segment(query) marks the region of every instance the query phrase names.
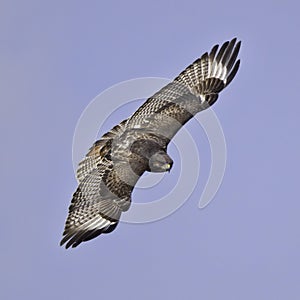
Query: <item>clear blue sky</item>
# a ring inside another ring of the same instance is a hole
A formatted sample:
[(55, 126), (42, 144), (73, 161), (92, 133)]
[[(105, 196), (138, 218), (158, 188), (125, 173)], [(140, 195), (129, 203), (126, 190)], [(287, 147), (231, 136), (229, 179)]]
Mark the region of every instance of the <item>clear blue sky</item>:
[[(300, 29), (299, 7), (296, 1), (143, 1), (1, 1), (0, 23), (1, 175), (1, 262), (0, 295), (1, 299), (151, 299), (227, 299), (299, 299), (300, 253), (299, 150), (299, 77)], [(86, 105), (100, 92), (121, 81), (139, 77), (152, 76), (173, 78), (186, 66), (216, 43), (221, 43), (236, 36), (242, 40), (241, 68), (236, 78), (214, 106), (224, 131), (228, 153), (226, 173), (222, 184), (214, 200), (203, 210), (198, 209), (198, 203), (208, 171), (205, 161), (210, 159), (206, 138), (194, 121), (188, 125), (195, 139), (204, 149), (200, 159), (204, 166), (203, 176), (188, 202), (170, 216), (160, 221), (142, 225), (122, 224), (112, 233), (69, 251), (58, 246), (71, 196), (76, 186), (72, 165), (72, 138), (77, 121)]]

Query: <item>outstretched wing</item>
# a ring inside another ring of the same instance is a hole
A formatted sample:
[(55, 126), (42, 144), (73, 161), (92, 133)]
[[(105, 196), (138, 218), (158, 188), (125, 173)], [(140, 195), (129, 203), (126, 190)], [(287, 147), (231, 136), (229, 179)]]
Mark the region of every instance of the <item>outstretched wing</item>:
[(176, 77), (173, 81), (151, 97), (133, 114), (126, 124), (127, 128), (136, 128), (154, 133), (171, 139), (181, 127), (183, 125), (198, 112), (207, 108), (216, 102), (218, 95), (232, 80), (238, 71), (240, 60), (236, 60), (240, 47), (240, 43), (235, 39), (225, 42), (218, 52), (219, 46), (215, 45), (209, 54), (205, 53)]
[[(77, 177), (79, 184), (77, 189), (73, 196), (64, 229), (63, 238), (60, 244), (62, 245), (66, 243), (66, 248), (78, 246), (81, 242), (89, 240), (103, 233), (111, 232), (117, 226), (121, 213), (127, 210), (130, 207), (132, 186), (121, 180), (117, 173), (116, 167), (111, 158), (111, 147), (114, 139), (118, 137), (124, 132), (126, 119), (114, 127), (92, 146), (84, 159), (79, 164), (77, 172)], [(124, 168), (129, 167), (125, 164)]]

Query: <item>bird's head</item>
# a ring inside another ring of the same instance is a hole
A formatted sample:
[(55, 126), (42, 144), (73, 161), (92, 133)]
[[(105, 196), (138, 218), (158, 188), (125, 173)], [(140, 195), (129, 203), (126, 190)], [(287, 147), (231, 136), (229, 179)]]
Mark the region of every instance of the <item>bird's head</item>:
[(171, 169), (173, 164), (173, 161), (168, 154), (164, 151), (158, 151), (151, 156), (149, 160), (149, 171), (152, 172), (166, 172), (166, 171), (170, 172)]

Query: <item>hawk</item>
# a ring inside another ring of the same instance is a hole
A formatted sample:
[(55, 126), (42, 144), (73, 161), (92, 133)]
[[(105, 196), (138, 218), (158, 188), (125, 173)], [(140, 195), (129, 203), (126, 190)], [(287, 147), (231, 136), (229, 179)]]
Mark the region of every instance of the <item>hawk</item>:
[(216, 44), (209, 53), (205, 53), (176, 77), (173, 81), (152, 96), (134, 112), (132, 116), (114, 127), (92, 146), (84, 159), (80, 162), (77, 172), (78, 187), (73, 195), (60, 245), (66, 244), (66, 248), (77, 246), (81, 243), (92, 239), (103, 233), (110, 233), (117, 227), (121, 214), (129, 209), (131, 201), (131, 194), (135, 185), (144, 172), (164, 172), (172, 170), (173, 161), (167, 153), (167, 146), (173, 137), (181, 127), (197, 113), (208, 108), (216, 102), (219, 94), (234, 78), (239, 68), (240, 62), (237, 58), (241, 43), (234, 39), (226, 42), (220, 47)]

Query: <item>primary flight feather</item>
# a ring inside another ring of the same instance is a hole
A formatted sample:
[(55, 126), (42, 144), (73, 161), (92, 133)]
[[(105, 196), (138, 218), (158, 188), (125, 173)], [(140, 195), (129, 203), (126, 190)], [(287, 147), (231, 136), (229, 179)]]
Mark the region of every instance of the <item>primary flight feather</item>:
[(214, 46), (210, 52), (204, 54), (182, 72), (174, 80), (151, 97), (130, 117), (114, 127), (92, 146), (86, 156), (80, 163), (77, 171), (78, 187), (72, 199), (62, 238), (61, 245), (66, 244), (66, 248), (78, 246), (82, 242), (90, 240), (103, 233), (109, 233), (115, 229), (119, 221), (121, 214), (129, 209), (131, 201), (131, 193), (136, 183), (145, 171), (152, 172), (165, 172), (171, 170), (173, 162), (167, 153), (167, 147), (170, 141), (180, 128), (197, 113), (209, 107), (216, 102), (218, 95), (232, 80), (238, 71), (240, 62), (237, 58), (241, 43), (235, 39), (225, 42), (219, 49), (218, 45)]

